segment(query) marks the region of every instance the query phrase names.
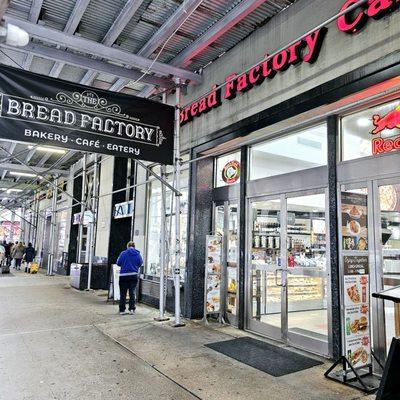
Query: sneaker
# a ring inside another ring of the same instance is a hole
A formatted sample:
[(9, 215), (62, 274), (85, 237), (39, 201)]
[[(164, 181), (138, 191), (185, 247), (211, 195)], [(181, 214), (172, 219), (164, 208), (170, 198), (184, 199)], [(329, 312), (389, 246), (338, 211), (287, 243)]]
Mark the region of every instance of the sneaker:
[(126, 315), (129, 313), (125, 311), (122, 312), (119, 312), (120, 315)]
[(135, 315), (135, 310), (130, 310), (129, 313), (131, 315)]

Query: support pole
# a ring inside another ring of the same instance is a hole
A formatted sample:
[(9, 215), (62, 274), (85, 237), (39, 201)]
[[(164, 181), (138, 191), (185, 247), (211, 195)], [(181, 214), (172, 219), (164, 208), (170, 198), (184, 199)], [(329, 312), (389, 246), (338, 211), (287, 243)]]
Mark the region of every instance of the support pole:
[(179, 122), (180, 113), (180, 79), (175, 77), (176, 88), (175, 122), (175, 178), (176, 182), (175, 187), (175, 233), (176, 237), (175, 248), (175, 259), (174, 278), (175, 300), (175, 321), (173, 325), (175, 327), (181, 327), (186, 325), (181, 322), (180, 309), (180, 262), (181, 254), (180, 231), (180, 207), (181, 203), (180, 198), (181, 194), (180, 189), (181, 162), (180, 157), (180, 120)]
[(94, 156), (94, 167), (92, 199), (92, 220), (91, 224), (90, 237), (88, 249), (89, 253), (88, 268), (88, 281), (87, 290), (90, 290), (91, 286), (92, 268), (95, 249), (95, 238), (97, 226), (98, 197), (98, 156), (96, 153)]
[(87, 170), (86, 167), (87, 161), (87, 157), (86, 153), (85, 153), (82, 160), (83, 165), (82, 174), (82, 183), (81, 206), (81, 211), (79, 227), (77, 242), (77, 258), (76, 262), (79, 263), (81, 262), (82, 247), (83, 235), (83, 227), (84, 215), (86, 207), (86, 201), (85, 203), (86, 197), (86, 174)]
[(20, 220), (20, 236), (19, 238), (20, 242), (25, 242), (25, 233), (26, 229), (25, 216), (26, 209), (25, 205), (23, 205), (20, 211), (21, 211), (21, 215), (22, 217)]
[[(166, 265), (166, 204), (166, 187), (162, 183), (161, 188), (161, 218), (160, 245), (160, 273), (159, 296), (159, 316), (155, 320), (160, 322), (169, 320), (169, 318), (165, 316), (165, 299), (166, 281), (165, 277)], [(161, 175), (164, 180), (166, 177), (166, 169), (164, 165), (161, 166)]]
[(58, 184), (58, 176), (56, 176), (54, 180), (53, 194), (52, 199), (51, 220), (51, 224), (49, 242), (49, 250), (47, 270), (47, 276), (53, 276), (54, 266), (53, 264), (54, 262), (55, 239), (56, 233), (56, 224), (57, 212), (56, 210), (57, 206)]
[(11, 224), (10, 241), (13, 242), (14, 242), (15, 223), (15, 212), (11, 211)]

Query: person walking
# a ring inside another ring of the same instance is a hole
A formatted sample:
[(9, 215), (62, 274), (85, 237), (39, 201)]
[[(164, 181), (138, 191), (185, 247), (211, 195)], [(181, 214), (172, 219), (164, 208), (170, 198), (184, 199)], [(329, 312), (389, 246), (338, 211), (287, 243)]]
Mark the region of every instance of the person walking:
[(127, 249), (121, 252), (116, 263), (120, 268), (120, 275), (119, 282), (120, 292), (119, 313), (122, 315), (127, 314), (126, 309), (126, 296), (129, 291), (129, 314), (135, 314), (135, 291), (138, 281), (138, 276), (140, 268), (143, 264), (143, 260), (139, 251), (135, 247), (135, 243), (131, 241), (127, 243)]
[(9, 268), (11, 264), (11, 250), (10, 252), (11, 246), (12, 245), (5, 240), (3, 242), (3, 247), (5, 248), (5, 252), (6, 264)]
[(27, 247), (25, 248), (24, 252), (25, 268), (25, 272), (30, 272), (30, 265), (33, 261), (35, 257), (36, 253), (35, 249), (33, 248), (32, 243), (29, 242)]
[(14, 246), (13, 247), (12, 253), (12, 257), (15, 261), (15, 267), (18, 271), (19, 270), (21, 269), (21, 265), (22, 259), (24, 255), (25, 248), (22, 242), (20, 242)]

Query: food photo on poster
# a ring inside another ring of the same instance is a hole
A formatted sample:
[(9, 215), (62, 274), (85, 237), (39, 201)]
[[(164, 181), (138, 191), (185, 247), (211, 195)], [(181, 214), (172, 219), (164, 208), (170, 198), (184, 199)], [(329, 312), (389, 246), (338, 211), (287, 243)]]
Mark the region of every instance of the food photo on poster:
[(343, 242), (343, 250), (356, 250), (361, 251), (368, 250), (368, 235), (367, 200), (367, 196), (366, 194), (342, 192), (341, 197), (341, 204), (342, 226), (341, 226)]
[(369, 260), (369, 256), (344, 256), (344, 275), (343, 279), (344, 285), (344, 328), (346, 357), (354, 367), (362, 367), (371, 363), (370, 313)]
[(206, 238), (206, 279), (205, 283), (206, 297), (205, 301), (206, 307), (206, 314), (220, 313), (221, 284), (221, 268), (222, 246), (222, 236), (214, 235), (208, 235)]

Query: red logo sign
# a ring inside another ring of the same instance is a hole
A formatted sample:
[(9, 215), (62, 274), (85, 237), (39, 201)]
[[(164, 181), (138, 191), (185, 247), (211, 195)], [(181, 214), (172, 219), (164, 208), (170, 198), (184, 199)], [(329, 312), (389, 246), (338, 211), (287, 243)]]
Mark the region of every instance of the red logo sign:
[(222, 171), (222, 178), (225, 183), (230, 184), (236, 183), (239, 180), (240, 176), (240, 163), (237, 161), (229, 161), (224, 167)]
[[(371, 133), (374, 135), (380, 134), (382, 131), (387, 130), (400, 129), (400, 105), (395, 110), (391, 111), (384, 116), (374, 115), (373, 118), (373, 122), (375, 129)], [(384, 138), (380, 137), (372, 139), (372, 149), (373, 155), (376, 155), (393, 151), (394, 150), (400, 150), (400, 136), (393, 138)]]

